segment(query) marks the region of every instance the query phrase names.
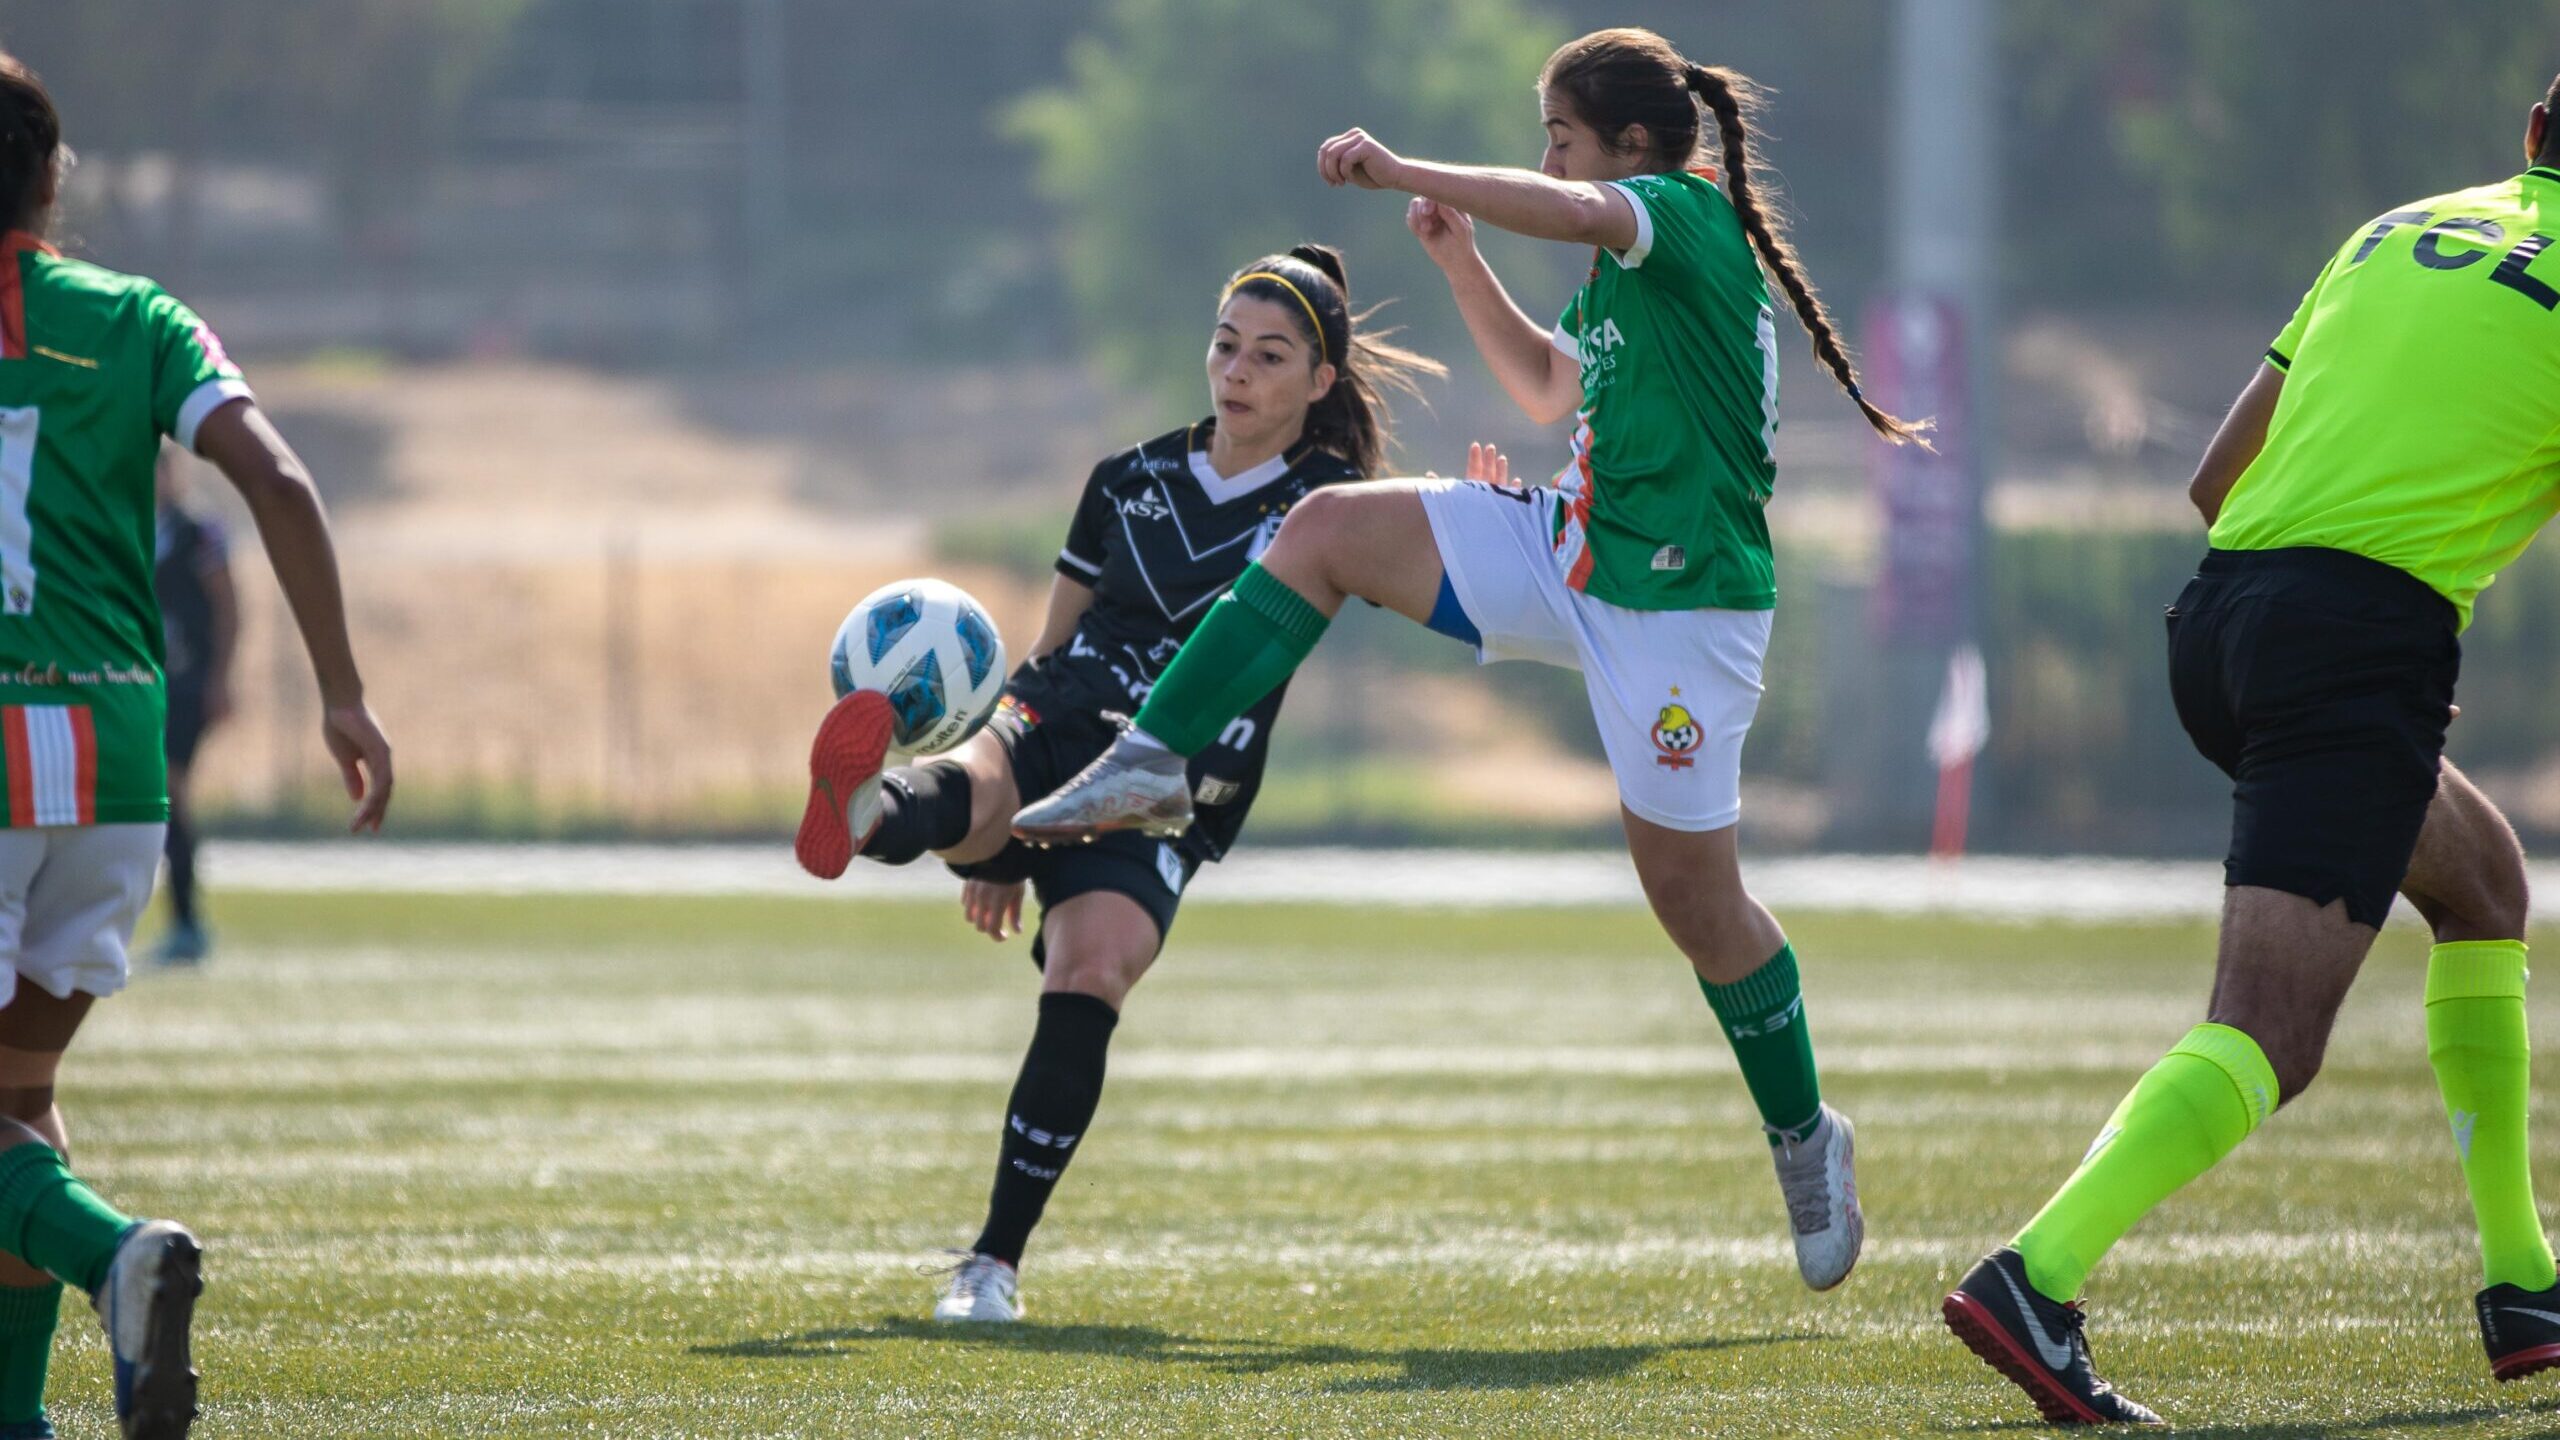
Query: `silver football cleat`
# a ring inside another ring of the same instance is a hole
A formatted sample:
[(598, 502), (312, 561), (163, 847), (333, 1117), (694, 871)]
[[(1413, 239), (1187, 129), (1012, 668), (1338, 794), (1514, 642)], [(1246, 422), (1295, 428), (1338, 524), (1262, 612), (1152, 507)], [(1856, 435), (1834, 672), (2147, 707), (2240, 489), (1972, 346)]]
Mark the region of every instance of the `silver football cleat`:
[(1013, 819), (1014, 835), (1033, 844), (1083, 843), (1103, 834), (1132, 829), (1161, 838), (1177, 837), (1187, 831), (1194, 819), (1186, 759), (1133, 731), (1125, 731), (1099, 758), (1051, 794), (1021, 809)]

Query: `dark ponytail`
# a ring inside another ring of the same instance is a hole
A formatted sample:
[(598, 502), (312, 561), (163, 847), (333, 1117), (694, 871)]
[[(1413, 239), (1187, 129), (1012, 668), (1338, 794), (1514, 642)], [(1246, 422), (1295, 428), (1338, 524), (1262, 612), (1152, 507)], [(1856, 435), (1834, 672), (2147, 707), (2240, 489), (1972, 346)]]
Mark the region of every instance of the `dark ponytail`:
[(1876, 431), (1892, 444), (1926, 443), (1927, 422), (1905, 422), (1865, 398), (1853, 364), (1811, 282), (1786, 237), (1784, 216), (1763, 197), (1749, 128), (1762, 92), (1737, 70), (1692, 64), (1660, 35), (1637, 27), (1599, 31), (1568, 43), (1552, 55), (1541, 72), (1540, 87), (1563, 98), (1613, 155), (1631, 150), (1630, 129), (1643, 126), (1650, 163), (1657, 173), (1687, 169), (1701, 140), (1700, 104), (1715, 117), (1730, 200), (1763, 264), (1787, 294), (1820, 359)]
[(22, 227), (33, 220), (40, 180), (54, 172), (62, 153), (59, 115), (42, 80), (16, 56), (0, 50), (0, 228)]
[(1308, 410), (1304, 440), (1347, 460), (1362, 476), (1382, 474), (1393, 439), (1386, 389), (1420, 400), (1419, 376), (1445, 377), (1446, 367), (1426, 356), (1386, 342), (1395, 331), (1366, 328), (1379, 307), (1355, 313), (1350, 309), (1347, 275), (1340, 253), (1329, 245), (1302, 244), (1243, 266), (1229, 282), (1227, 294), (1243, 293), (1278, 304), (1291, 315), (1306, 342), (1314, 349), (1310, 365), (1329, 363), (1336, 367), (1336, 381)]

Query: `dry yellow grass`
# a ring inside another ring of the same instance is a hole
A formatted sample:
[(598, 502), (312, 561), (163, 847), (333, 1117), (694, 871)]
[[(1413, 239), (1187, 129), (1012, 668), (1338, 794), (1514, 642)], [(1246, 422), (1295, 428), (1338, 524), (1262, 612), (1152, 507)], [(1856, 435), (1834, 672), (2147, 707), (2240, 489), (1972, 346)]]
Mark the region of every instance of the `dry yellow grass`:
[[(809, 506), (791, 487), (808, 458), (782, 443), (741, 440), (692, 423), (661, 385), (561, 369), (516, 365), (383, 370), (287, 369), (255, 377), (288, 428), (359, 428), (379, 441), (376, 468), (337, 509), (354, 626), (374, 705), (398, 746), (407, 819), (515, 829), (624, 826), (669, 832), (786, 828), (797, 817), (809, 727), (831, 698), (825, 679), (826, 644), (854, 599), (888, 580), (931, 570), (978, 595), (1017, 645), (1036, 632), (1048, 578), (936, 561), (923, 523), (900, 516), (859, 522)], [(1451, 808), (1533, 825), (1604, 823), (1616, 810), (1605, 768), (1563, 755), (1506, 716), (1492, 689), (1474, 676), (1384, 687), (1354, 668), (1337, 675), (1321, 665), (1309, 674), (1292, 710), (1338, 711), (1327, 690), (1357, 685), (1359, 710), (1392, 693), (1401, 709), (1348, 728), (1394, 749)], [(317, 704), (279, 597), (245, 534), (238, 716), (199, 760), (199, 796), (214, 811), (279, 813), (318, 807), (332, 780), (314, 736)], [(986, 504), (1060, 508), (1045, 480), (1016, 498), (988, 485)]]

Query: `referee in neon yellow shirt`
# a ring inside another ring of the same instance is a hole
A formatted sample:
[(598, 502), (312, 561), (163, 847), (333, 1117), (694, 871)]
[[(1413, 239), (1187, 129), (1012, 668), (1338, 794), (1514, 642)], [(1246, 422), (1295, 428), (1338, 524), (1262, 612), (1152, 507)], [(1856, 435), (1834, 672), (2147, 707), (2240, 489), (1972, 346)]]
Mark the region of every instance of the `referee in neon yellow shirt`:
[(2523, 175), (2401, 206), (2357, 228), (2331, 258), (2208, 447), (2191, 492), (2211, 527), (2209, 555), (2168, 614), (2171, 686), (2181, 720), (2199, 750), (2232, 777), (2234, 808), (2217, 976), (2207, 1015), (2123, 1099), (2067, 1182), (2011, 1242), (1972, 1269), (1942, 1307), (1951, 1329), (2058, 1422), (2158, 1422), (2093, 1374), (2076, 1299), (2091, 1268), (2136, 1221), (2224, 1156), (2316, 1076), (2335, 1015), (2398, 890), (2435, 931), (2425, 988), (2429, 1051), (2477, 1218), (2486, 1277), (2476, 1308), (2493, 1375), (2502, 1382), (2560, 1365), (2560, 1293), (2527, 1168), (2526, 892), (2522, 850), (2505, 819), (2442, 755), (2465, 629), (2477, 597), (2560, 507), (2560, 253), (2560, 79), (2528, 119)]

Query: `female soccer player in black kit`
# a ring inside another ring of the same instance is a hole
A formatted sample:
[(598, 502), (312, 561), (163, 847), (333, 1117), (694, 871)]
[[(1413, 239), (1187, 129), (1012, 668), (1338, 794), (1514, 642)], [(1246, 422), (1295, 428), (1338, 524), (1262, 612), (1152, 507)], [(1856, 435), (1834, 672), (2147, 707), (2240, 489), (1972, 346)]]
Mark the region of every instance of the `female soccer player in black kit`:
[[(832, 709), (812, 745), (812, 799), (796, 847), (804, 868), (830, 879), (856, 856), (902, 865), (933, 851), (964, 878), (963, 909), (971, 923), (995, 940), (1017, 931), (1026, 880), (1041, 906), (1031, 955), (1044, 971), (1037, 1026), (1008, 1107), (988, 1219), (935, 1309), (938, 1321), (1016, 1320), (1016, 1270), (1028, 1237), (1097, 1108), (1109, 1039), (1127, 994), (1154, 961), (1190, 876), (1232, 845), (1256, 793), (1281, 695), (1275, 691), (1190, 764), (1198, 821), (1171, 841), (1120, 832), (1072, 849), (1034, 849), (1010, 838), (1011, 817), (1099, 756), (1168, 661), (1208, 609), (1272, 540), (1291, 504), (1319, 486), (1378, 475), (1390, 434), (1382, 387), (1416, 393), (1415, 376), (1446, 373), (1435, 361), (1380, 342), (1350, 309), (1341, 258), (1329, 247), (1307, 245), (1244, 266), (1222, 292), (1206, 360), (1213, 415), (1105, 458), (1091, 474), (1057, 560), (1046, 622), (986, 728), (946, 758), (887, 769), (887, 698), (856, 690)], [(1470, 470), (1497, 472), (1500, 458), (1479, 450)]]

